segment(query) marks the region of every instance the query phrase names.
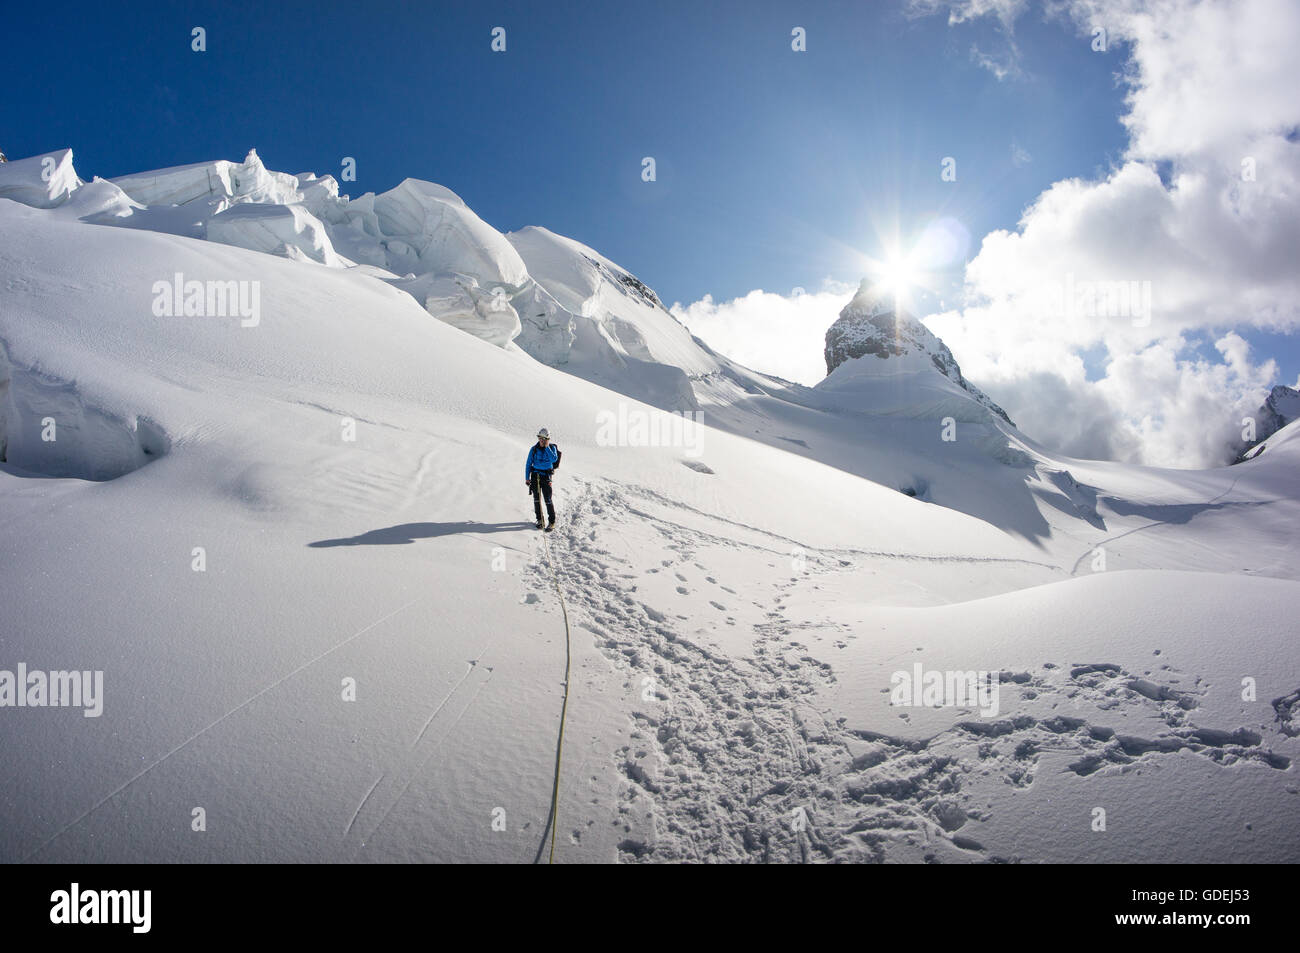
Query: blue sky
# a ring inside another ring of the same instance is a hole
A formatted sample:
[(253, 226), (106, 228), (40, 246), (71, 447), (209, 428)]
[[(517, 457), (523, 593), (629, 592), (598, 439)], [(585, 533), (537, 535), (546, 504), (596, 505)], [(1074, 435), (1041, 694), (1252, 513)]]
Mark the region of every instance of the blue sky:
[[(81, 174), (109, 176), (215, 158), (239, 159), (254, 146), (271, 169), (338, 174), (342, 156), (357, 158), (358, 180), (344, 192), (383, 191), (410, 175), (446, 184), (502, 231), (537, 223), (580, 239), (633, 270), (671, 301), (816, 287), (827, 275), (854, 281), (861, 253), (880, 255), (880, 231), (918, 229), (936, 214), (954, 216), (975, 236), (1015, 224), (1024, 205), (1055, 178), (1094, 174), (1123, 143), (1112, 64), (1091, 56), (1062, 25), (1024, 24), (1033, 82), (1001, 82), (971, 59), (973, 42), (994, 49), (1000, 40), (992, 24), (954, 35), (942, 17), (905, 18), (894, 3), (724, 3), (714, 4), (366, 3), (363, 16), (330, 15), (328, 3), (165, 3), (61, 5), (58, 43), (48, 43), (48, 12), (22, 4), (5, 13), (10, 37), (31, 36), (6, 51), (0, 146), (13, 158), (71, 145)], [(940, 182), (939, 163), (945, 155), (958, 159), (957, 182)], [(641, 157), (656, 157), (658, 182), (641, 182)], [(207, 28), (207, 52), (190, 51), (190, 29)], [(507, 52), (489, 50), (493, 26), (507, 28)], [(807, 53), (789, 48), (795, 25), (807, 29)], [(1013, 143), (1033, 157), (1025, 166), (1012, 164)]]

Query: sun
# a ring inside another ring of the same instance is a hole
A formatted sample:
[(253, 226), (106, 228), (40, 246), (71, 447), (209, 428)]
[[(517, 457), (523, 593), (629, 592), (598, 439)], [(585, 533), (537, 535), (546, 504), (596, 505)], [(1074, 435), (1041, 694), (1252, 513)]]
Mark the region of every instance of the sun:
[(955, 278), (959, 278), (969, 246), (969, 234), (961, 222), (949, 215), (927, 223), (914, 240), (908, 238), (908, 233), (899, 223), (883, 231), (877, 227), (874, 243), (879, 250), (873, 255), (858, 251), (859, 271), (884, 306), (892, 305), (894, 310), (913, 313), (927, 309), (936, 301), (941, 305), (944, 293), (952, 288)]
[(892, 302), (895, 310), (908, 309), (913, 305), (913, 298), (922, 289), (926, 282), (924, 271), (916, 265), (911, 256), (895, 252), (882, 259), (870, 259), (866, 272), (871, 283), (881, 297)]
[(898, 299), (907, 298), (912, 290), (919, 282), (921, 277), (918, 271), (907, 259), (900, 256), (891, 256), (882, 263), (875, 278), (882, 290)]

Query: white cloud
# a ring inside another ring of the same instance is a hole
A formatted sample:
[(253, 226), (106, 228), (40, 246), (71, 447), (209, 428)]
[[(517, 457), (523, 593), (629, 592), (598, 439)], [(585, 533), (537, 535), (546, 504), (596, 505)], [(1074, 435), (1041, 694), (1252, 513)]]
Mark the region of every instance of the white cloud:
[(810, 386), (825, 378), (824, 346), (825, 334), (857, 287), (826, 278), (820, 291), (812, 292), (797, 289), (787, 296), (755, 289), (743, 297), (719, 303), (709, 295), (687, 307), (675, 302), (670, 310), (683, 324), (717, 351), (750, 368)]
[(1000, 56), (988, 53), (973, 44), (970, 53), (972, 62), (992, 72), (999, 81), (1004, 80), (1009, 77), (1018, 77), (1022, 75), (1022, 71), (1019, 65), (1019, 54), (1013, 43), (1008, 51)]
[[(933, 316), (925, 322), (950, 344), (961, 361), (963, 372), (998, 400), (1027, 434), (1069, 455), (1083, 458), (1132, 460), (1158, 465), (1221, 464), (1227, 448), (1239, 434), (1241, 417), (1255, 412), (1267, 387), (1275, 380), (1279, 369), (1271, 359), (1255, 364), (1245, 340), (1232, 331), (1211, 343), (1174, 336), (1107, 358), (1104, 376), (1090, 382), (1082, 356), (1058, 342), (1031, 342), (992, 358), (977, 342), (972, 344), (962, 323), (969, 319), (978, 328), (987, 318), (965, 312)], [(1204, 354), (1213, 347), (1223, 359), (1217, 362)]]
[(949, 24), (956, 25), (987, 17), (996, 18), (1005, 37), (1006, 50), (999, 54), (992, 54), (973, 44), (970, 52), (971, 60), (991, 72), (1000, 81), (1010, 77), (1017, 78), (1021, 76), (1020, 53), (1014, 34), (1014, 23), (1028, 7), (1028, 0), (910, 0), (904, 8), (908, 16), (917, 17), (926, 16), (946, 10)]
[[(1098, 25), (1123, 42), (1103, 55), (1124, 56), (1129, 147), (1120, 164), (1100, 181), (1067, 180), (1055, 183), (1030, 204), (1016, 230), (989, 233), (966, 273), (966, 308), (926, 319), (957, 355), (965, 373), (991, 393), (1030, 434), (1069, 453), (1175, 466), (1201, 466), (1225, 462), (1224, 444), (1278, 373), (1273, 361), (1254, 364), (1240, 329), (1296, 330), (1300, 325), (1300, 270), (1294, 265), (1300, 242), (1300, 113), (1300, 58), (1289, 46), (1300, 33), (1300, 5), (1280, 0), (1159, 0), (1073, 0), (1061, 6), (1086, 36)], [(1149, 292), (1150, 313), (1098, 309), (1081, 293), (1093, 283), (1134, 290), (1138, 305)], [(950, 23), (993, 14), (1008, 31), (1020, 5), (968, 2), (951, 5)], [(1107, 354), (1104, 377), (1089, 381), (1079, 355), (1085, 351)], [(1203, 357), (1211, 340), (1220, 360)], [(1078, 296), (1064, 308), (1067, 290)]]
[(1004, 30), (1009, 33), (1013, 30), (1014, 23), (1027, 8), (1029, 0), (910, 0), (906, 8), (911, 15), (929, 15), (945, 9), (948, 13), (948, 22), (953, 25), (988, 16), (995, 16), (1000, 22)]
[(1124, 120), (1132, 135), (1130, 155), (1136, 158), (1213, 156), (1235, 166), (1241, 146), (1296, 126), (1300, 63), (1294, 51), (1300, 32), (1300, 7), (1291, 0), (1221, 0), (1214, 2), (1123, 0), (1074, 0), (1068, 7), (1088, 29), (1100, 26), (1131, 43), (1129, 111)]

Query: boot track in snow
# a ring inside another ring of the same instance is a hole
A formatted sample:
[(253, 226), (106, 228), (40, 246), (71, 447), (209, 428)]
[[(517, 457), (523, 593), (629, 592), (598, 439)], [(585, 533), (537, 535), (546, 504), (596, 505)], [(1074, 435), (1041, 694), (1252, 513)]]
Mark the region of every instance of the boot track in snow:
[[(631, 563), (600, 545), (622, 519), (653, 524), (680, 559), (700, 566), (698, 549), (750, 545), (635, 511), (628, 498), (641, 487), (589, 485), (570, 505), (563, 534), (557, 537), (562, 560), (546, 544), (545, 556), (570, 632), (563, 588), (575, 603), (575, 623), (593, 634), (597, 648), (636, 693), (628, 711), (628, 742), (612, 754), (621, 777), (619, 818), (644, 816), (644, 825), (624, 824), (617, 859), (632, 862), (1018, 861), (1019, 857), (994, 855), (972, 837), (966, 823), (990, 818), (989, 791), (1031, 786), (1044, 753), (1066, 753), (1063, 769), (1081, 776), (1186, 751), (1224, 765), (1246, 762), (1283, 770), (1290, 764), (1252, 732), (1214, 733), (1194, 724), (1202, 679), (1171, 671), (1167, 676), (1192, 690), (1165, 690), (1113, 664), (1066, 666), (1045, 662), (1031, 672), (1001, 672), (1003, 689), (1090, 703), (1077, 717), (962, 719), (929, 738), (904, 738), (855, 728), (830, 716), (819, 696), (837, 681), (833, 670), (797, 638), (803, 625), (787, 617), (778, 599), (766, 622), (755, 625), (753, 654), (734, 658), (687, 638), (668, 615), (644, 603), (629, 578), (641, 578)], [(1156, 716), (1162, 727), (1151, 739), (1134, 737), (1097, 720), (1118, 706), (1137, 706)], [(559, 747), (551, 835), (558, 820)], [(833, 564), (861, 551), (827, 550)], [(782, 592), (798, 584), (791, 580), (775, 586)]]

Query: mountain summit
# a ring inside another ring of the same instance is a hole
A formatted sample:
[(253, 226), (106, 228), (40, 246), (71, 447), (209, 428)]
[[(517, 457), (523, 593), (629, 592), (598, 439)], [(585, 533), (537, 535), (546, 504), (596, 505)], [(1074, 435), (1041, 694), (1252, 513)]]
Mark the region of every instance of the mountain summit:
[(1248, 442), (1244, 441), (1235, 447), (1236, 456), (1232, 463), (1239, 463), (1257, 456), (1264, 451), (1266, 441), (1283, 428), (1300, 419), (1300, 391), (1284, 385), (1278, 385), (1273, 387), (1266, 399), (1256, 412), (1255, 417), (1257, 423), (1255, 440)]
[(897, 306), (893, 296), (864, 277), (854, 298), (842, 309), (838, 318), (827, 331), (824, 353), (828, 376), (819, 387), (846, 383), (845, 378), (920, 372), (931, 367), (965, 391), (979, 403), (1008, 423), (1013, 423), (1005, 411), (974, 385), (965, 379), (956, 360), (947, 346), (917, 319)]

